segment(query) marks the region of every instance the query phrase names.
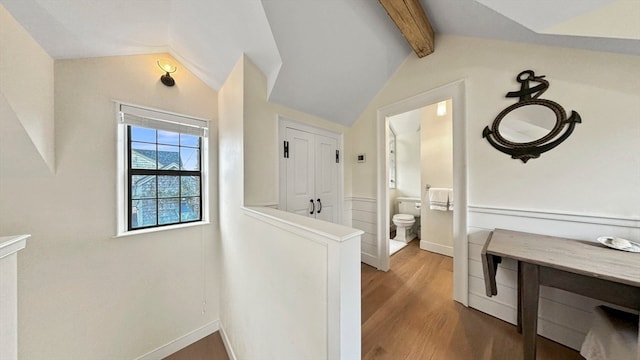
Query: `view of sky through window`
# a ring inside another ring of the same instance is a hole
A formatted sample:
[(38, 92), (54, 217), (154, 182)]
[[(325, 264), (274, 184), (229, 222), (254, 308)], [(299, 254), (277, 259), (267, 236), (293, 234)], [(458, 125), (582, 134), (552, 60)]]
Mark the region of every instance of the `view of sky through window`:
[(130, 126), (130, 175), (131, 179), (130, 198), (131, 213), (130, 226), (133, 229), (201, 220), (200, 138), (196, 136), (174, 132), (134, 126)]

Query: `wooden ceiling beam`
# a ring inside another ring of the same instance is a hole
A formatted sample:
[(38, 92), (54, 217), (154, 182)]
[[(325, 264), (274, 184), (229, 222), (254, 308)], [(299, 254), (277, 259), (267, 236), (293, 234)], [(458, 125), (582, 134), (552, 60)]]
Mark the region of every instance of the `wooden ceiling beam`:
[(380, 3), (397, 26), (417, 55), (421, 58), (434, 52), (434, 34), (433, 29), (429, 20), (419, 1), (420, 0), (379, 0)]

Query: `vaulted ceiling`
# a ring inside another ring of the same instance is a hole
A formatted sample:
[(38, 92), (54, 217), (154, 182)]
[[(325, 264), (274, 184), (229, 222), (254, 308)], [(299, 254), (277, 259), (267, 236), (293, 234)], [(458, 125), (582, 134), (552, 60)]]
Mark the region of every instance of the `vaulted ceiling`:
[[(404, 59), (412, 50), (377, 0), (40, 0), (0, 0), (0, 4), (4, 5), (54, 59), (60, 59), (168, 52), (211, 87), (218, 90), (243, 52), (267, 75), (270, 100), (347, 126), (351, 125)], [(640, 55), (640, 0), (545, 0), (533, 1), (491, 0), (420, 0), (437, 34), (455, 34)]]

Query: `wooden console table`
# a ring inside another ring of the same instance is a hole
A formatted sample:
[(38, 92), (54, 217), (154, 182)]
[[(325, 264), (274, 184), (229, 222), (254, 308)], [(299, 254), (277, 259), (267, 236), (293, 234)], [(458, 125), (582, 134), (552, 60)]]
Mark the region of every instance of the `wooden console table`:
[(506, 230), (496, 229), (491, 233), (482, 250), (482, 258), (487, 296), (497, 295), (496, 276), (497, 265), (504, 258), (516, 259), (518, 266), (518, 281), (517, 328), (523, 335), (524, 360), (532, 360), (536, 359), (536, 345), (539, 293), (539, 286), (543, 285), (561, 289), (640, 311), (640, 253), (632, 253), (606, 248), (598, 243), (560, 238)]

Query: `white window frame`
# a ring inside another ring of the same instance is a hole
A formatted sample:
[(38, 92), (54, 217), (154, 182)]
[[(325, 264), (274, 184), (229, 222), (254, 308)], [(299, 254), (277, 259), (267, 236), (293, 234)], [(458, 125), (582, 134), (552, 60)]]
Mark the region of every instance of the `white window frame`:
[[(171, 112), (116, 101), (117, 143), (117, 222), (116, 237), (133, 235), (201, 225), (210, 224), (209, 213), (209, 161), (208, 120)], [(134, 230), (128, 230), (128, 218), (130, 209), (128, 207), (128, 169), (127, 162), (128, 152), (127, 129), (129, 125), (148, 127), (158, 129), (197, 135), (201, 137), (201, 194), (202, 220), (193, 222)]]

